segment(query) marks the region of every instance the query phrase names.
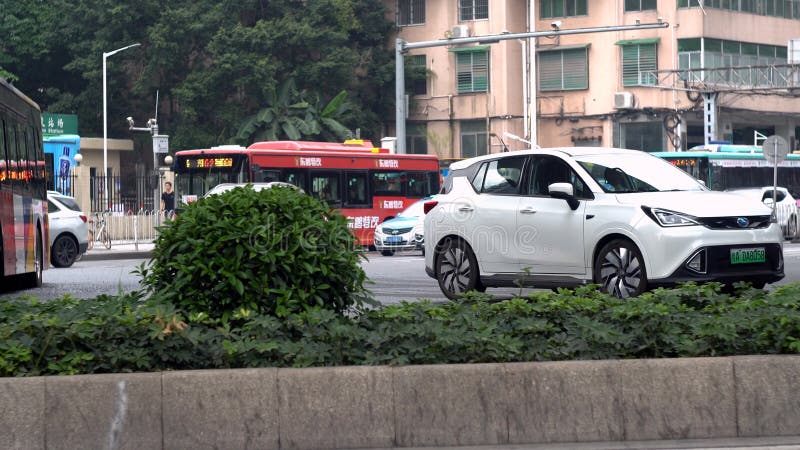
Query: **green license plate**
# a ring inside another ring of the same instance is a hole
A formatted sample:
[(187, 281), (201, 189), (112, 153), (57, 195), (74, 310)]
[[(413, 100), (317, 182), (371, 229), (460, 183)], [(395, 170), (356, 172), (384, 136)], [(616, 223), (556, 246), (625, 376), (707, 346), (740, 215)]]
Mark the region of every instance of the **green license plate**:
[(731, 264), (761, 263), (766, 261), (765, 248), (739, 248), (730, 250), (730, 260)]

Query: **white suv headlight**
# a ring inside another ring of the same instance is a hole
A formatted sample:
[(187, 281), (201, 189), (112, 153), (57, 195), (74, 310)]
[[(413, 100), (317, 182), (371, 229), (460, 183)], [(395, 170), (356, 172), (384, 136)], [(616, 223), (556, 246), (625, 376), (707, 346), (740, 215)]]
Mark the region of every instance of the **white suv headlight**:
[(661, 227), (670, 227), (691, 226), (702, 225), (697, 219), (696, 217), (686, 214), (664, 209), (642, 206), (643, 211), (652, 219), (658, 223)]

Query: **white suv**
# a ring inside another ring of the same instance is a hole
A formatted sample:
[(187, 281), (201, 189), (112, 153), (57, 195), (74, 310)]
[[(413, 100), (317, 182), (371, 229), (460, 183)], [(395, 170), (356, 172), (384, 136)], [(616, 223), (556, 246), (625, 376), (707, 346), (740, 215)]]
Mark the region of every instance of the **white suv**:
[(488, 155), (453, 163), (440, 195), (425, 205), (425, 262), (427, 275), (437, 279), (444, 294), (452, 299), (467, 291), (503, 286), (568, 287), (597, 282), (604, 291), (619, 297), (634, 296), (656, 286), (669, 286), (681, 281), (748, 281), (759, 287), (784, 278), (781, 228), (766, 205), (734, 194), (707, 190), (700, 182), (663, 160), (641, 151), (604, 148), (562, 148), (529, 150)]

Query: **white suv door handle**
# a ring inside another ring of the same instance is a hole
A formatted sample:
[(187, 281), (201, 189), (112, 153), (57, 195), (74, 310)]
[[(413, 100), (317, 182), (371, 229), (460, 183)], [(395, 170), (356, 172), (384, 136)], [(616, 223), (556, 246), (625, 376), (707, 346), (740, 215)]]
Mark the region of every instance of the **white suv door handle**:
[(520, 213), (525, 214), (535, 214), (537, 211), (532, 207), (527, 207), (520, 210)]
[(475, 209), (469, 206), (462, 206), (458, 208), (459, 213), (460, 212), (473, 212), (474, 210)]

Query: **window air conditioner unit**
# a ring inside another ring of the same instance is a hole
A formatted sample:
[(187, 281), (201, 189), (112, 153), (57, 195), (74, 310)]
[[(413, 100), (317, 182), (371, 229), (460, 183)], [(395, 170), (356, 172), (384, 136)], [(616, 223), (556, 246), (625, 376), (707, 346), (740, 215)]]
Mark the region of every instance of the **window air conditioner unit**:
[(470, 37), (470, 28), (466, 25), (457, 25), (451, 28), (451, 38), (463, 38)]
[(618, 92), (614, 94), (614, 109), (630, 109), (634, 107), (634, 97), (632, 93), (628, 92)]

